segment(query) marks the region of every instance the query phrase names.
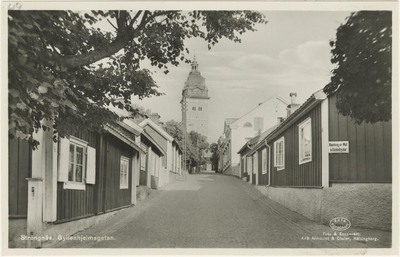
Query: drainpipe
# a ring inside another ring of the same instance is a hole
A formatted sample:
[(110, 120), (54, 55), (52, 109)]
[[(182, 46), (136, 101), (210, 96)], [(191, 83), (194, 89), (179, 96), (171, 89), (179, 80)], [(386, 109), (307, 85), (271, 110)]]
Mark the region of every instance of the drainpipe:
[(268, 145), (267, 140), (266, 138), (265, 141), (265, 145), (268, 149), (268, 164), (267, 168), (268, 174), (268, 185), (266, 186), (270, 186), (271, 182), (271, 171), (270, 167), (271, 163), (270, 165), (271, 155), (271, 147)]

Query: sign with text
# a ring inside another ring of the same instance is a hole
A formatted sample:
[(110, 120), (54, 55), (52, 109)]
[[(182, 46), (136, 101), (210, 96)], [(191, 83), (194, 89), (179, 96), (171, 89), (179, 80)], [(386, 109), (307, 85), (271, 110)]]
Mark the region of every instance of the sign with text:
[(349, 153), (349, 142), (347, 141), (329, 141), (329, 153)]

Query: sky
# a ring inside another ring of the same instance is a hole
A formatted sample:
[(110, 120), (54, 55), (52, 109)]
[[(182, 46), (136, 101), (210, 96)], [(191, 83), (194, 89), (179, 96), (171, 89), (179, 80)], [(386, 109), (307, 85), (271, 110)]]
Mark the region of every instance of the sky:
[[(336, 30), (350, 14), (350, 12), (336, 11), (269, 11), (264, 13), (268, 21), (266, 25), (258, 25), (256, 32), (248, 32), (242, 35), (242, 43), (235, 43), (225, 39), (208, 51), (206, 42), (199, 39), (191, 39), (186, 41), (192, 58), (195, 53), (199, 66), (199, 70), (205, 79), (209, 92), (209, 126), (208, 139), (209, 143), (216, 142), (223, 132), (225, 118), (238, 118), (276, 94), (290, 100), (289, 93), (297, 92), (297, 102), (302, 103), (313, 93), (323, 88), (330, 80), (331, 71), (334, 67), (330, 61), (331, 55), (329, 41), (335, 38)], [(147, 67), (154, 72), (153, 77), (159, 87), (159, 91), (166, 95), (141, 100), (133, 99), (136, 103), (159, 114), (163, 122), (170, 120), (181, 121), (181, 110), (180, 103), (182, 90), (191, 68), (189, 64), (182, 64), (177, 67), (171, 66), (170, 72), (166, 75), (160, 70), (151, 67)]]

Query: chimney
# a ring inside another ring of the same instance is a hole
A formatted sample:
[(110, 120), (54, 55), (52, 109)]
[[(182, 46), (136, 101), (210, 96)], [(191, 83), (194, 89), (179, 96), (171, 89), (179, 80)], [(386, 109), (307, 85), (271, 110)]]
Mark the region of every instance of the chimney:
[(284, 121), (284, 117), (277, 117), (277, 120), (278, 124), (282, 123)]
[(163, 123), (160, 121), (160, 117), (162, 117), (157, 113), (152, 113), (148, 115), (149, 118), (158, 125), (160, 125)]
[(296, 101), (297, 93), (293, 92), (291, 94), (290, 92), (291, 102), (287, 107), (287, 117), (288, 117), (297, 110), (300, 105), (296, 103)]

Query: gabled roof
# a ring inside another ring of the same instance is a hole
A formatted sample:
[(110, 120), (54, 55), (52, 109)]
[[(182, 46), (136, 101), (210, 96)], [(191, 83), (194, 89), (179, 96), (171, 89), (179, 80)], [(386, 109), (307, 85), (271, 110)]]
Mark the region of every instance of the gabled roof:
[(173, 137), (169, 135), (166, 131), (159, 126), (150, 119), (143, 120), (139, 125), (139, 126), (143, 128), (147, 125), (151, 127), (155, 130), (167, 140), (172, 142), (174, 139)]
[(261, 134), (257, 143), (253, 145), (251, 150), (248, 154), (250, 155), (256, 151), (263, 145), (264, 145), (264, 141), (267, 136), (279, 126), (279, 124), (277, 124), (265, 131)]
[(250, 149), (252, 150), (248, 153), (247, 154), (249, 155), (256, 151), (262, 144), (263, 146), (264, 139), (274, 130), (280, 125), (278, 124), (277, 124), (266, 130), (259, 135), (249, 140), (241, 149), (238, 153), (239, 155), (244, 149), (245, 151), (246, 147)]
[(252, 149), (252, 146), (257, 143), (260, 137), (260, 135), (256, 135), (258, 136), (252, 138), (246, 142), (238, 152), (238, 154), (240, 154), (247, 149)]
[(252, 113), (263, 105), (275, 99), (279, 100), (281, 102), (285, 105), (287, 106), (290, 103), (287, 100), (278, 94), (272, 96), (262, 103), (258, 105), (254, 108), (242, 116), (232, 123), (229, 125), (234, 125), (247, 116)]
[(144, 153), (143, 149), (131, 138), (125, 133), (124, 134), (123, 128), (116, 124), (115, 125), (105, 124), (104, 126), (105, 130), (116, 137), (130, 146), (141, 153)]
[(310, 96), (300, 107), (285, 120), (274, 130), (265, 138), (268, 140), (272, 140), (301, 118), (305, 114), (321, 102), (327, 98), (327, 96), (323, 91), (322, 89), (321, 89)]
[(147, 140), (149, 140), (152, 145), (156, 147), (159, 152), (164, 156), (166, 155), (166, 153), (164, 149), (145, 131), (143, 131), (142, 134)]
[[(126, 126), (123, 125), (126, 124), (127, 126), (131, 127), (130, 131), (136, 135), (138, 135), (143, 132), (143, 128), (138, 125), (130, 119), (128, 118), (126, 118), (122, 120), (122, 122), (117, 121), (118, 124), (128, 129)], [(129, 111), (126, 111), (128, 110), (118, 108), (110, 104), (110, 105), (106, 107), (111, 111), (112, 111), (120, 117), (129, 117), (130, 115)], [(124, 124), (120, 124), (123, 123), (125, 123)]]
[(239, 119), (240, 118), (226, 118), (225, 120), (225, 124), (228, 125), (232, 124), (233, 123)]

